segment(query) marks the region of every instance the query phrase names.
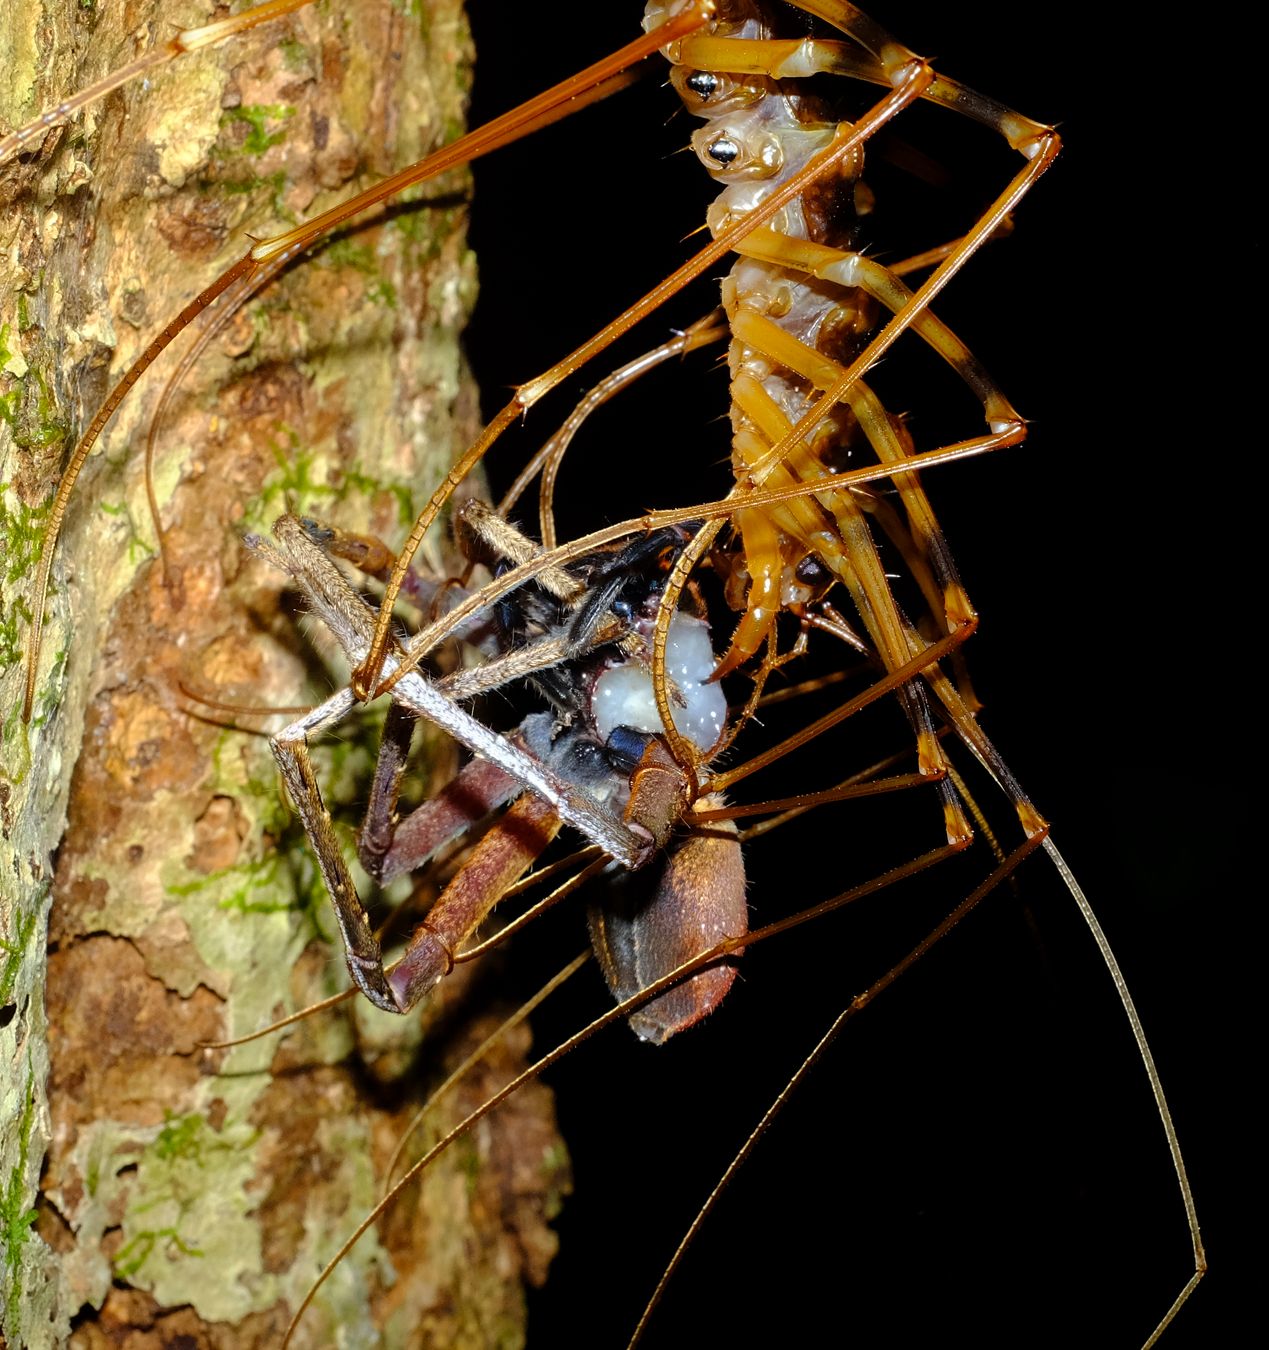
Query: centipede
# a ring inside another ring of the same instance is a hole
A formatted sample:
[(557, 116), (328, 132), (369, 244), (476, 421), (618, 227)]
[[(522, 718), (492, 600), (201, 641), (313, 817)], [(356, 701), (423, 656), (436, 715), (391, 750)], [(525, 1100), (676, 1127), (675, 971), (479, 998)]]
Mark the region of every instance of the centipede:
[[(295, 256), (172, 377), (171, 353), (130, 390), (89, 460), (63, 527), (28, 721), (21, 718), (34, 569), (54, 484), (79, 435), (139, 353), (254, 241), (276, 235), (458, 137), (475, 64), (475, 127), (638, 36), (639, 14), (535, 16), (386, 4), (320, 15), (307, 8), (156, 69), (22, 146), (4, 180), (13, 289), (0, 322), (5, 344), (5, 830), (21, 862), (5, 935), (11, 1101), (5, 1335), (16, 1345), (136, 1327), (160, 1340), (220, 1323), (242, 1344), (274, 1345), (322, 1265), (377, 1196), (393, 1145), (427, 1092), (586, 938), (576, 907), (536, 923), (485, 966), (459, 966), (412, 1018), (351, 1006), (234, 1050), (215, 1049), (345, 985), (338, 937), (308, 840), (276, 783), (260, 717), (217, 710), (319, 701), (345, 678), (296, 589), (241, 547), (291, 510), (400, 545), (446, 470), (521, 383), (580, 345), (700, 247), (715, 188), (686, 144), (703, 121), (686, 113), (655, 47), (618, 92), (500, 149), (469, 172), (462, 161)], [(1190, 1276), (1191, 1240), (1150, 1089), (1113, 986), (1058, 873), (1040, 856), (1023, 862), (835, 1044), (778, 1116), (687, 1250), (640, 1343), (676, 1344), (706, 1317), (717, 1336), (878, 1336), (908, 1344), (969, 1325), (989, 1343), (1145, 1342)], [(977, 820), (971, 853), (742, 955), (723, 1005), (662, 1048), (607, 1029), (477, 1124), (336, 1268), (288, 1343), (513, 1344), (532, 1339), (623, 1344), (703, 1198), (830, 1021), (941, 921), (996, 866)], [(962, 653), (988, 729), (1097, 901), (1097, 850), (1064, 843), (1086, 789), (1066, 745), (1028, 757), (1024, 735), (1052, 716), (1077, 740), (1090, 717), (1051, 631), (1082, 561), (1069, 556), (1083, 493), (1055, 469), (1070, 422), (1051, 411), (1076, 320), (1044, 320), (1067, 301), (1053, 265), (1060, 230), (1044, 220), (1080, 140), (1062, 129), (1069, 146), (929, 305), (1027, 419), (1027, 441), (921, 474), (982, 625)], [(665, 361), (586, 417), (560, 466), (555, 547), (675, 508), (678, 520), (733, 489), (724, 344)], [(1023, 166), (993, 131), (916, 100), (861, 149), (858, 250), (884, 267), (965, 234)], [(911, 861), (943, 832), (929, 786), (911, 803), (827, 807), (744, 847), (752, 928)], [(445, 523), (470, 496), (496, 501), (586, 391), (613, 369), (710, 313), (732, 256), (722, 258), (510, 428), (446, 507), (414, 564), (443, 577), (468, 571)], [(1063, 73), (1022, 15), (875, 15), (943, 74), (1040, 119), (1066, 116)], [(14, 125), (183, 29), (223, 17), (45, 6), (13, 48), (36, 74)], [(866, 376), (919, 450), (980, 434), (964, 385), (909, 331)], [(612, 1001), (594, 970), (569, 981), (502, 1043), (425, 1128), (429, 1142)], [(312, 753), (322, 791), (348, 848), (374, 764), (373, 708)], [(719, 545), (681, 585), (706, 597), (719, 660), (746, 619), (744, 534), (718, 510)], [(831, 684), (756, 709), (714, 773), (840, 701)], [(843, 755), (843, 772), (914, 751), (912, 730), (894, 708)], [(832, 120), (864, 118), (886, 89), (823, 72), (810, 77)], [(769, 694), (855, 661), (820, 625), (807, 658), (765, 673)], [(791, 641), (787, 614), (736, 657), (724, 683), (735, 717), (766, 644)], [(437, 794), (462, 759), (450, 737), (427, 729), (416, 798)], [(1016, 812), (981, 772), (968, 789), (1004, 852), (1020, 838)], [(780, 39), (831, 44), (844, 35), (799, 6), (763, 5)], [(756, 779), (755, 798), (811, 791), (805, 760)], [(48, 941), (47, 1007), (19, 957)], [(156, 529), (143, 467), (155, 409)], [(859, 487), (897, 512), (899, 476)], [(1182, 1343), (1196, 1298), (1159, 1341)], [(531, 488), (515, 519), (540, 536)], [(973, 765), (935, 719), (958, 773)], [(839, 585), (832, 614), (861, 627)], [(858, 448), (838, 467), (859, 470), (877, 457)], [(79, 739), (100, 752), (70, 771)], [(475, 330), (459, 336), (479, 288)]]

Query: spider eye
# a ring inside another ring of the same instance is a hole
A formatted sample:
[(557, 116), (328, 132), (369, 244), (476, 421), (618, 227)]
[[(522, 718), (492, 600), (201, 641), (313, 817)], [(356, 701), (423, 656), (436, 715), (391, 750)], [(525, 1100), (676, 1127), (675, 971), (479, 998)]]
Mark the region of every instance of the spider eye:
[(702, 71), (695, 71), (687, 77), (685, 84), (703, 101), (708, 101), (716, 93), (719, 83), (717, 78), (712, 72)]

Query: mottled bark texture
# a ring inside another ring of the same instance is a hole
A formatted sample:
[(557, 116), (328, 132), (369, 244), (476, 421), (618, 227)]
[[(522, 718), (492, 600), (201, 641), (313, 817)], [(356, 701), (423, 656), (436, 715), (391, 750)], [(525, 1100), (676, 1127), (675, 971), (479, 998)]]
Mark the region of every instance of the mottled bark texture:
[[(171, 575), (158, 565), (141, 470), (147, 427), (172, 360), (137, 386), (90, 462), (59, 547), (32, 724), (20, 722), (22, 655), (49, 497), (70, 447), (115, 380), (166, 322), (257, 237), (308, 216), (459, 133), (473, 55), (457, 0), (363, 0), (354, 6), (323, 5), (162, 69), (40, 140), (0, 180), (0, 537), (3, 728), (0, 995), (0, 1272), (9, 1345), (272, 1346), (307, 1286), (376, 1195), (394, 1141), (429, 1086), (492, 1024), (472, 982), (456, 981), (424, 1018), (388, 1019), (357, 1005), (231, 1052), (203, 1050), (199, 1043), (246, 1033), (344, 983), (328, 905), (261, 738), (219, 725), (182, 687), (231, 703), (263, 705), (312, 701), (336, 680), (300, 632), (277, 577), (247, 558), (239, 539), (289, 506), (395, 539), (476, 415), (457, 343), (475, 286), (464, 235), (467, 176), (457, 173), (333, 240), (242, 310), (187, 377), (160, 432), (157, 483)], [(547, 1093), (523, 1094), (460, 1147), (355, 1250), (304, 1321), (297, 1345), (510, 1345), (522, 1340), (522, 1279), (542, 1280), (555, 1240), (543, 1221), (566, 1178)], [(180, 29), (224, 14), (206, 0), (11, 0), (0, 15), (0, 125), (10, 126)], [(324, 751), (318, 768), (338, 816), (350, 821), (364, 795), (374, 738), (369, 722)], [(524, 1058), (526, 1037), (496, 1056), (422, 1128), (429, 1140)], [(48, 936), (48, 991), (39, 973)]]

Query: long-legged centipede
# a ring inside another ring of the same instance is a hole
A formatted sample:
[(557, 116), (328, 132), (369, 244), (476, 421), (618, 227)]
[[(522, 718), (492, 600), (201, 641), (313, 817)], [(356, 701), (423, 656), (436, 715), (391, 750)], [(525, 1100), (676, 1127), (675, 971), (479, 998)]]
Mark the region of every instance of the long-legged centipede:
[[(633, 1229), (628, 1225), (634, 1221), (627, 1215), (622, 1219), (622, 1205), (621, 1185), (613, 1189), (609, 1199), (616, 1213), (610, 1221), (613, 1225), (613, 1231), (618, 1235), (614, 1240), (614, 1246), (618, 1247), (611, 1260), (630, 1266), (639, 1266), (639, 1262), (644, 1259), (644, 1253), (640, 1249), (637, 1261), (632, 1252), (633, 1247), (641, 1247), (641, 1243), (635, 1241), (631, 1236)], [(595, 1132), (594, 1137), (606, 1143), (607, 1147), (615, 1152), (625, 1152), (618, 1140), (620, 1136), (617, 1132), (617, 1121), (612, 1119), (602, 1119), (594, 1125)], [(722, 1288), (726, 1289), (730, 1288), (728, 1284), (715, 1280), (707, 1280), (715, 1293), (710, 1298), (711, 1307), (716, 1307), (720, 1301), (731, 1301), (736, 1304), (737, 1310), (743, 1318), (750, 1318), (753, 1310), (748, 1300), (733, 1297), (733, 1299), (718, 1299), (717, 1294), (718, 1289)], [(815, 1170), (815, 1180), (810, 1183), (811, 1187), (818, 1191), (822, 1176), (834, 1171), (839, 1176), (850, 1176), (842, 1166), (835, 1156), (832, 1162), (821, 1159)], [(958, 1216), (963, 1215), (972, 1210), (973, 1206), (972, 1196), (980, 1196), (980, 1189), (975, 1187), (967, 1187), (967, 1191), (963, 1192), (964, 1199), (952, 1207)], [(778, 1294), (768, 1307), (772, 1307), (772, 1315), (780, 1314), (787, 1317), (790, 1313), (787, 1297)], [(610, 133), (601, 144), (601, 154), (611, 155), (616, 154), (620, 159), (621, 149), (620, 138), (615, 143)], [(1069, 1142), (1068, 1136), (1060, 1131), (1061, 1138), (1052, 1139), (1040, 1152), (1045, 1152), (1046, 1156), (1054, 1151), (1060, 1153), (1065, 1142)], [(1034, 403), (1034, 398), (1028, 400), (1016, 391), (1014, 386), (1010, 385), (1010, 390), (1024, 410), (1030, 410)], [(981, 483), (992, 474), (998, 470), (997, 464), (988, 464), (987, 468), (977, 476), (976, 483)], [(875, 1143), (871, 1145), (857, 1141), (850, 1146), (860, 1150), (869, 1156), (876, 1156), (872, 1151), (875, 1147)], [(266, 140), (278, 130), (267, 119), (261, 130), (261, 137)], [(524, 265), (532, 267), (532, 260), (536, 255), (532, 247), (524, 246)], [(882, 1256), (883, 1251), (890, 1250), (884, 1244), (879, 1242), (876, 1247), (877, 1259), (882, 1266), (886, 1265), (886, 1257)], [(899, 1115), (922, 1115), (922, 1107), (913, 1102), (906, 1112), (900, 1110)], [(833, 1266), (841, 1267), (842, 1261), (840, 1254), (828, 1253), (829, 1269), (832, 1270)], [(589, 265), (579, 261), (575, 267), (584, 274), (590, 275), (599, 264)], [(990, 74), (984, 74), (972, 79), (968, 82), (985, 86), (990, 86)], [(871, 1093), (873, 1102), (886, 1096), (888, 1089), (880, 1087), (873, 1087)], [(871, 1284), (875, 1279), (875, 1275), (870, 1271), (865, 1274), (861, 1268), (860, 1273), (860, 1284)], [(875, 1220), (870, 1220), (865, 1226), (870, 1231), (867, 1235), (868, 1241), (877, 1238)], [(644, 1195), (643, 1183), (631, 1183), (627, 1180), (625, 1185), (642, 1196)], [(736, 1069), (725, 1071), (721, 1068), (716, 1068), (717, 1076), (738, 1076)], [(851, 976), (842, 974), (841, 965), (837, 965), (835, 979), (844, 979), (849, 980)], [(961, 1166), (960, 1171), (963, 1176), (972, 1176), (974, 1169), (969, 1166)], [(643, 1133), (648, 1133), (650, 1128), (655, 1134), (657, 1130), (656, 1123), (649, 1124), (645, 1121)], [(541, 316), (549, 306), (542, 305), (535, 309), (531, 308), (537, 317)], [(836, 1149), (838, 1143), (832, 1141), (833, 1130), (830, 1126), (829, 1135), (829, 1149)], [(992, 1003), (998, 1015), (998, 1021), (1007, 1021), (1007, 1014), (1003, 1019), (999, 1017), (999, 999)], [(802, 953), (795, 960), (802, 964), (810, 958), (808, 953)], [(771, 1272), (772, 1282), (779, 1288), (780, 1277), (778, 1273)], [(861, 1320), (861, 1324), (867, 1324), (867, 1314), (861, 1311), (856, 1314)], [(798, 1187), (804, 1187), (808, 1184), (804, 1173), (798, 1182)], [(948, 1163), (948, 1168), (956, 1173), (957, 1167), (957, 1162), (953, 1160)], [(1009, 243), (999, 247), (1001, 251), (1014, 247), (1015, 239)], [(850, 1214), (850, 1206), (844, 1203), (841, 1207), (842, 1214)], [(588, 201), (587, 205), (599, 215), (603, 214), (598, 208), (594, 208), (593, 201)], [(749, 1038), (749, 1046), (757, 1045), (757, 1037), (760, 1033)], [(857, 1259), (857, 1253), (844, 1263), (848, 1266), (854, 1264)], [(809, 976), (804, 976), (797, 983), (804, 985), (810, 982)], [(511, 374), (518, 375), (529, 373), (525, 370), (516, 370)], [(250, 106), (256, 109), (266, 106), (262, 102)], [(947, 45), (936, 47), (938, 51), (950, 50)], [(727, 1061), (715, 1058), (714, 1065), (720, 1065)], [(902, 1206), (892, 1208), (892, 1212), (902, 1212)], [(248, 120), (248, 127), (252, 131), (258, 130)], [(987, 266), (991, 264), (990, 250), (988, 250)], [(741, 1062), (744, 1062), (744, 1050), (740, 1049)], [(717, 1053), (717, 1046), (710, 1046), (711, 1052)], [(1028, 1153), (1034, 1146), (1030, 1142), (1026, 1149)], [(937, 1096), (938, 1088), (931, 1088), (931, 1092)], [(953, 530), (953, 540), (957, 541), (957, 532)], [(866, 1101), (869, 1097), (869, 1093), (865, 1091), (863, 1096)], [(1018, 103), (1025, 103), (1026, 100), (1019, 96)], [(807, 1280), (814, 1283), (814, 1277), (806, 1276)], [(833, 1278), (828, 1274), (823, 1274), (822, 1278)], [(904, 24), (904, 32), (909, 28), (909, 24)], [(849, 1316), (845, 1316), (845, 1322), (849, 1325)], [(602, 118), (603, 112), (593, 115)], [(7, 751), (7, 764), (11, 763)], [(685, 1278), (690, 1281), (690, 1274), (686, 1274)], [(689, 1291), (685, 1297), (693, 1297)], [(980, 587), (976, 585), (975, 590), (980, 592)], [(594, 234), (595, 231), (585, 231), (589, 234)], [(918, 1077), (914, 1070), (911, 1076)], [(1080, 1231), (1083, 1231), (1083, 1224), (1080, 1224)], [(660, 1213), (655, 1216), (660, 1221)], [(884, 1299), (879, 1299), (880, 1303), (884, 1304)], [(614, 1057), (622, 1053), (617, 1051)], [(926, 1072), (929, 1072), (929, 1066), (926, 1066)], [(433, 23), (433, 28), (440, 26)], [(683, 378), (698, 378), (696, 377), (679, 377)], [(665, 1112), (671, 1108), (663, 1108)], [(968, 1242), (964, 1244), (968, 1246), (972, 1244)], [(603, 45), (597, 45), (597, 50)], [(545, 215), (545, 212), (540, 212), (540, 215)], [(954, 289), (949, 297), (954, 295)], [(1027, 882), (1030, 882), (1030, 877), (1027, 877)], [(702, 1054), (707, 1052), (702, 1049)], [(513, 247), (510, 251), (514, 251), (514, 243)], [(1129, 1057), (1132, 1055), (1129, 1049)], [(856, 1220), (850, 1220), (853, 1224)], [(833, 1316), (841, 1316), (839, 1313)], [(661, 1226), (658, 1221), (657, 1227)], [(753, 979), (757, 979), (756, 974)], [(909, 1050), (909, 1054), (914, 1053)], [(1057, 1096), (1061, 1096), (1060, 1091)], [(657, 1116), (653, 1116), (654, 1121)], [(930, 1301), (934, 1301), (932, 1296)], [(980, 345), (975, 343), (976, 347)]]

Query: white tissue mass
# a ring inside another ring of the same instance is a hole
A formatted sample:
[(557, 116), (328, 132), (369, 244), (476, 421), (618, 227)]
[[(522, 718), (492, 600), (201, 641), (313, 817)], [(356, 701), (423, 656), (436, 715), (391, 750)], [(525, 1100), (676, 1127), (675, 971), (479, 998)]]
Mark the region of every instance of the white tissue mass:
[[(726, 721), (727, 703), (719, 684), (705, 684), (716, 663), (706, 622), (680, 612), (673, 615), (668, 632), (666, 663), (667, 677), (687, 704), (681, 707), (671, 694), (671, 712), (677, 730), (706, 753), (720, 740)], [(599, 737), (604, 741), (620, 725), (644, 733), (662, 733), (665, 729), (656, 709), (651, 670), (634, 660), (609, 669), (597, 680), (591, 704)]]

